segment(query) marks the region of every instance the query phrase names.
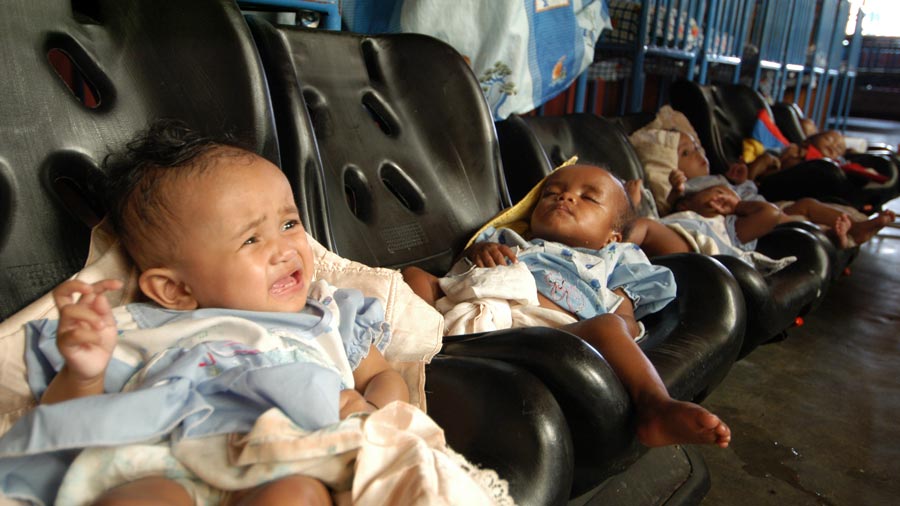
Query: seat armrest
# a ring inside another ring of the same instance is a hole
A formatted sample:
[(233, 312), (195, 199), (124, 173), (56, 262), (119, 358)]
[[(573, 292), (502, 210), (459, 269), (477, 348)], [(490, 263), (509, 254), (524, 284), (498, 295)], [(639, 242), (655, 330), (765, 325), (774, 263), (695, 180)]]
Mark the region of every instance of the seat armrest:
[(572, 479), (573, 454), (572, 441), (562, 412), (553, 395), (541, 381), (523, 368), (500, 361), (481, 358), (450, 357), (439, 354), (426, 366), (428, 413), (443, 429), (449, 446), (478, 466), (492, 469), (508, 482), (510, 493), (519, 505), (563, 504), (569, 497)]
[(608, 363), (595, 349), (579, 338), (565, 331), (543, 327), (530, 327), (504, 330), (465, 336), (446, 337), (441, 353), (455, 357), (478, 357), (507, 362), (527, 370), (539, 378), (551, 389), (563, 412), (572, 435), (575, 451), (575, 475), (572, 493), (576, 495), (599, 484), (604, 479), (623, 470), (641, 454), (634, 448), (635, 442), (631, 402), (628, 394)]
[[(479, 357), (505, 361), (527, 369), (541, 379), (553, 392), (568, 422), (576, 450), (573, 496), (589, 490), (634, 462), (646, 449), (636, 442), (631, 400), (618, 378), (601, 355), (584, 341), (564, 331), (546, 328), (521, 328), (464, 336), (446, 337), (442, 353), (451, 356)], [(660, 312), (642, 319), (649, 333), (641, 347), (658, 370), (673, 397), (689, 400), (700, 399), (724, 378), (738, 353), (744, 331), (745, 317), (743, 300), (737, 284), (723, 266), (711, 258), (693, 254), (663, 256), (653, 261), (672, 269), (678, 284), (678, 298)]]
[(737, 356), (743, 340), (747, 317), (742, 293), (735, 279), (720, 262), (711, 257), (692, 253), (683, 253), (652, 258), (652, 263), (670, 268), (674, 274), (677, 286), (677, 299), (659, 312), (649, 315), (642, 320), (651, 335), (641, 346), (656, 368), (672, 396), (677, 399), (698, 401), (707, 395), (726, 375)]

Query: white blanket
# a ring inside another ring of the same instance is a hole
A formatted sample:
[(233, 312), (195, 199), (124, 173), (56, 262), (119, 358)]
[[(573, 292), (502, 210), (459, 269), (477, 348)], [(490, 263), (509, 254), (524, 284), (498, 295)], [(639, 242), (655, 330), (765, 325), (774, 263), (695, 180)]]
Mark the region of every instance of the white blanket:
[(224, 495), (223, 491), (246, 489), (296, 472), (319, 479), (335, 491), (336, 503), (356, 506), (405, 505), (513, 505), (514, 501), (508, 494), (508, 485), (492, 471), (479, 469), (448, 448), (442, 430), (423, 412), (406, 403), (395, 402), (367, 416), (354, 416), (319, 431), (305, 432), (277, 409), (263, 413), (250, 433), (243, 435), (226, 435), (182, 441), (172, 448), (166, 445), (134, 445), (111, 448), (94, 448), (82, 452), (72, 465), (60, 489), (57, 506), (80, 506), (90, 504), (105, 490), (144, 476), (161, 475), (175, 477), (192, 488), (196, 504), (216, 504)]
[(441, 278), (440, 285), (446, 296), (437, 301), (436, 306), (444, 315), (445, 335), (457, 335), (491, 331), (499, 329), (540, 326), (557, 328), (578, 321), (574, 317), (564, 312), (539, 306), (534, 278), (524, 263), (516, 263), (492, 268), (473, 268), (465, 274)]

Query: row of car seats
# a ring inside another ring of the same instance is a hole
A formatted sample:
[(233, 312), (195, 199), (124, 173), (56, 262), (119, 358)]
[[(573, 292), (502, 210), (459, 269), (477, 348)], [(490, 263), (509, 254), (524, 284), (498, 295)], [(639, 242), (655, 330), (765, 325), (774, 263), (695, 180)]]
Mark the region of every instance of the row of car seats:
[[(523, 181), (524, 165), (501, 161), (501, 146), (479, 84), (460, 55), (443, 43), (418, 35), (365, 36), (278, 26), (242, 13), (232, 0), (157, 1), (121, 0), (54, 2), (12, 1), (0, 21), (0, 40), (7, 49), (0, 61), (7, 95), (0, 103), (0, 317), (5, 319), (79, 269), (86, 259), (90, 232), (105, 212), (97, 190), (104, 154), (121, 147), (156, 117), (176, 118), (212, 134), (232, 133), (283, 169), (292, 184), (308, 232), (339, 255), (371, 265), (396, 268), (415, 264), (437, 274), (445, 272), (475, 229), (512, 202), (509, 189)], [(446, 337), (442, 351), (426, 369), (429, 413), (445, 428), (449, 444), (475, 462), (498, 470), (519, 504), (562, 504), (575, 497), (622, 504), (649, 502), (651, 497), (697, 503), (710, 485), (705, 466), (695, 451), (681, 447), (647, 450), (635, 442), (629, 396), (600, 354), (570, 334), (545, 327)], [(797, 309), (812, 307), (815, 299), (791, 295), (803, 283), (814, 283), (799, 273), (775, 284), (708, 257), (686, 253), (653, 259), (673, 270), (678, 284), (677, 301), (643, 320), (650, 336), (640, 344), (675, 398), (699, 401), (720, 383), (736, 359), (774, 332), (748, 324), (754, 282), (766, 304), (783, 291)], [(609, 165), (639, 172), (633, 152), (608, 150), (632, 162)], [(553, 152), (542, 144), (518, 143), (512, 149)], [(820, 252), (812, 252), (809, 262), (823, 261)], [(812, 244), (813, 238), (799, 234), (797, 241)], [(606, 135), (622, 136), (617, 129), (605, 128)], [(572, 126), (572, 135), (592, 129)], [(789, 241), (777, 240), (771, 252)]]
[[(301, 166), (306, 138), (281, 133), (309, 131), (322, 164), (303, 179), (310, 223), (322, 222), (320, 240), (339, 254), (370, 265), (397, 267), (415, 264), (439, 275), (447, 271), (475, 229), (511, 203), (494, 126), (480, 87), (461, 56), (442, 42), (415, 35), (365, 36), (310, 31), (272, 25), (258, 18), (248, 20), (265, 68), (278, 130), (283, 167)], [(538, 377), (558, 401), (566, 422), (563, 430), (571, 434), (574, 450), (572, 486), (563, 486), (563, 497), (595, 493), (605, 479), (628, 468), (645, 452), (634, 442), (629, 398), (598, 353), (567, 334), (549, 329), (531, 329), (446, 338), (441, 357), (491, 360), (514, 366)], [(704, 279), (702, 283), (679, 285), (679, 302), (645, 321), (651, 336), (643, 345), (674, 397), (698, 400), (721, 381), (739, 351), (745, 320), (741, 291), (720, 264), (703, 257), (686, 255), (657, 260), (673, 269), (679, 278)], [(430, 411), (458, 441), (470, 437), (471, 425), (456, 433), (460, 415), (458, 405), (432, 402)], [(523, 489), (548, 486), (547, 475), (514, 483)], [(541, 503), (527, 490), (520, 490), (519, 501)], [(505, 432), (503, 427), (486, 428), (491, 434)], [(705, 310), (712, 300), (719, 307), (713, 312)]]
[[(529, 184), (539, 180), (565, 159), (576, 154), (585, 160), (605, 165), (622, 180), (646, 179), (641, 163), (626, 135), (644, 124), (643, 120), (632, 117), (608, 119), (589, 114), (577, 114), (557, 117), (514, 116), (497, 125), (508, 180), (518, 182), (510, 187), (514, 195), (524, 195)], [(828, 239), (817, 237), (813, 232), (793, 227), (779, 227), (759, 240), (757, 250), (775, 259), (794, 254), (799, 259), (786, 268), (765, 277), (746, 262), (727, 255), (715, 255), (716, 259), (725, 266), (738, 282), (744, 297), (748, 319), (739, 357), (746, 356), (757, 346), (786, 331), (796, 319), (812, 310), (824, 294), (832, 278), (832, 248)], [(521, 145), (530, 145), (533, 149), (520, 149)]]

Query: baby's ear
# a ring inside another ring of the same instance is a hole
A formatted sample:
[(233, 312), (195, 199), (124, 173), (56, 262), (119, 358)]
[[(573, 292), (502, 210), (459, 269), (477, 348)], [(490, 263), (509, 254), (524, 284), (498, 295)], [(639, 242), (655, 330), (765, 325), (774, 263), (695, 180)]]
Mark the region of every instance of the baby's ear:
[(173, 270), (168, 268), (152, 268), (141, 273), (138, 282), (142, 292), (148, 297), (164, 308), (179, 310), (190, 310), (198, 308), (198, 304), (189, 287), (184, 284)]
[(617, 242), (621, 242), (623, 238), (623, 233), (620, 231), (612, 231), (609, 236), (606, 244), (609, 245), (608, 244)]

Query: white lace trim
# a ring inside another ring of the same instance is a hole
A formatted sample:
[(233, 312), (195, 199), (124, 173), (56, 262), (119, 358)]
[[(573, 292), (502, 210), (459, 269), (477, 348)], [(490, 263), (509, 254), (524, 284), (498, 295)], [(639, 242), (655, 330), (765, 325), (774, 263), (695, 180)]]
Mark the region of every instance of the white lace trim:
[(448, 456), (453, 460), (484, 490), (497, 506), (516, 506), (515, 500), (509, 494), (509, 485), (507, 481), (499, 476), (497, 472), (491, 469), (485, 468), (483, 469), (468, 461), (465, 457), (446, 446), (445, 450)]

